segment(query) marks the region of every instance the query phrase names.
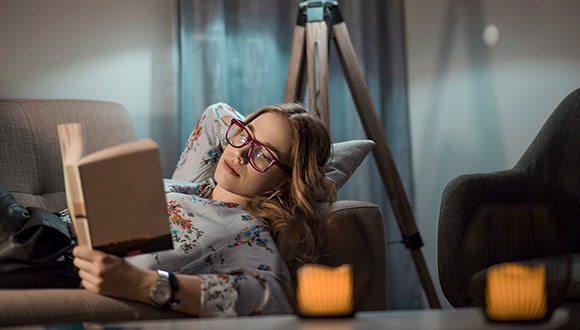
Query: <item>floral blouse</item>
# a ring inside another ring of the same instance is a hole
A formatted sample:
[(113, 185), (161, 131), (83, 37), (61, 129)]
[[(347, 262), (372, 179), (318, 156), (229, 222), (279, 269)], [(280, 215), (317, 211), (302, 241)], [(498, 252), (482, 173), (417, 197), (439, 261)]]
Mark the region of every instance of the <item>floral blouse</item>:
[(129, 257), (125, 260), (137, 266), (150, 269), (163, 269), (181, 274), (199, 275), (201, 282), (201, 317), (288, 313), (292, 310), (286, 299), (281, 283), (289, 284), (289, 274), (273, 240), (267, 225), (244, 210), (243, 206), (235, 203), (224, 203), (207, 198), (215, 186), (212, 176), (223, 149), (227, 127), (220, 118), (230, 116), (243, 120), (242, 115), (225, 103), (216, 103), (206, 109), (187, 141), (171, 180), (165, 180), (166, 198), (174, 245), (174, 249), (155, 253)]

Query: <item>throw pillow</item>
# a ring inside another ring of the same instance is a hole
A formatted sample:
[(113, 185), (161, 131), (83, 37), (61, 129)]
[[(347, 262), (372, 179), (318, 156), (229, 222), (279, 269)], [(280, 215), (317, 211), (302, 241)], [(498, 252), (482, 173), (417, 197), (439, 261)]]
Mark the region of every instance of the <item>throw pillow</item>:
[(328, 179), (333, 182), (337, 190), (338, 190), (345, 184), (375, 145), (375, 142), (371, 140), (351, 140), (348, 141), (333, 143), (333, 151), (331, 160), (325, 174)]

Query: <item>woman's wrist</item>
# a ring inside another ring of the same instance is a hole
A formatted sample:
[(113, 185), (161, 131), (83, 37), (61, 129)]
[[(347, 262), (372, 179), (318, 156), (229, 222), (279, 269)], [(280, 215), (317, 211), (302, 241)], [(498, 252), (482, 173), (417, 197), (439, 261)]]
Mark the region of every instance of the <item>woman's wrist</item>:
[(157, 281), (158, 275), (156, 271), (144, 270), (137, 270), (143, 274), (138, 275), (139, 280), (135, 281), (138, 285), (133, 292), (135, 296), (129, 297), (130, 299), (148, 304), (153, 304), (150, 295), (150, 291)]
[(174, 299), (180, 303), (176, 306), (171, 306), (174, 310), (192, 315), (199, 316), (201, 311), (201, 281), (199, 276), (187, 275), (176, 275), (179, 287), (179, 291), (175, 292)]

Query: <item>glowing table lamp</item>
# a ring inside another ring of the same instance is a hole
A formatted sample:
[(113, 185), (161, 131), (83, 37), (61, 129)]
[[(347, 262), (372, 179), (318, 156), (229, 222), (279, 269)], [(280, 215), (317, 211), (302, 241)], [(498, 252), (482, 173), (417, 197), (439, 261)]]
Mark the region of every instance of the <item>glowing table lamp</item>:
[(547, 311), (546, 270), (544, 265), (528, 266), (516, 263), (506, 263), (490, 267), (487, 273), (486, 302), (486, 312), (488, 319), (500, 321), (509, 321), (513, 320), (526, 321), (539, 320), (544, 318)]
[(351, 266), (347, 264), (336, 267), (314, 264), (306, 264), (297, 270), (297, 289), (296, 294), (298, 314), (305, 317), (327, 317), (350, 316), (354, 313), (353, 280), (353, 274)]

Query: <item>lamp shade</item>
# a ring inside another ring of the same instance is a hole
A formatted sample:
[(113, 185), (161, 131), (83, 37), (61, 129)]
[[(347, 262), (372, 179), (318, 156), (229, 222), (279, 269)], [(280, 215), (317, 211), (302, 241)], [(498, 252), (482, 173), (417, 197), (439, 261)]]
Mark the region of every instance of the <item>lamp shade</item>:
[(352, 315), (354, 311), (354, 297), (353, 290), (354, 286), (352, 270), (350, 264), (345, 264), (338, 267), (332, 267), (324, 265), (310, 264), (306, 264), (297, 271), (297, 286), (296, 290), (297, 312), (301, 315), (314, 317), (343, 316)]

